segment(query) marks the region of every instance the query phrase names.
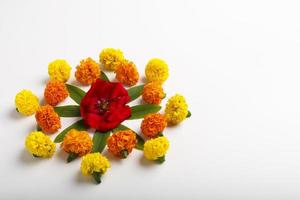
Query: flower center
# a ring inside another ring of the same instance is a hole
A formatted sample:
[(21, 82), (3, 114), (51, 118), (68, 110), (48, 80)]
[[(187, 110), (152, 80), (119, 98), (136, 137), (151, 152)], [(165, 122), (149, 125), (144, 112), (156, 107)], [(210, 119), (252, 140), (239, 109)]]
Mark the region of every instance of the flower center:
[(108, 109), (109, 105), (109, 101), (105, 100), (106, 99), (102, 99), (98, 101), (98, 106), (100, 113), (105, 113)]

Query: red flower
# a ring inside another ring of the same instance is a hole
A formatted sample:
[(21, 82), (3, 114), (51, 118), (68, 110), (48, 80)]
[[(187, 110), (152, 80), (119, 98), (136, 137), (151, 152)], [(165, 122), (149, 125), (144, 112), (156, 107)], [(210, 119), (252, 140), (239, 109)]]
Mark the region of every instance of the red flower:
[(127, 90), (123, 87), (121, 83), (115, 82), (116, 83), (108, 82), (104, 81), (98, 78), (92, 85), (90, 89), (87, 93), (83, 98), (80, 105), (80, 109), (81, 115), (84, 120), (85, 124), (91, 127), (96, 129), (101, 132), (107, 132), (107, 131), (117, 127), (119, 124), (131, 116), (131, 111), (130, 107), (126, 105), (130, 100)]

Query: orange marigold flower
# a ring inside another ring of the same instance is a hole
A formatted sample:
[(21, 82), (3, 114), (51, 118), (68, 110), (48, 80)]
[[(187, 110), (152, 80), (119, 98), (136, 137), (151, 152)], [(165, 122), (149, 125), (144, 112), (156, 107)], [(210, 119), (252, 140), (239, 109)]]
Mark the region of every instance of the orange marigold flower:
[(154, 138), (158, 136), (159, 134), (163, 132), (167, 125), (167, 121), (164, 115), (157, 113), (153, 114), (150, 114), (146, 116), (143, 120), (141, 124), (141, 129), (143, 134), (148, 137), (150, 138)]
[(67, 88), (65, 84), (65, 83), (58, 81), (49, 81), (44, 91), (44, 97), (47, 104), (54, 106), (66, 99), (69, 95)]
[(92, 140), (88, 133), (85, 131), (79, 131), (75, 129), (71, 129), (65, 136), (61, 146), (65, 152), (69, 153), (73, 153), (79, 156), (83, 156), (91, 152), (93, 144)]
[(163, 89), (161, 85), (162, 84), (160, 84), (156, 82), (153, 82), (146, 84), (143, 89), (142, 93), (142, 97), (145, 102), (151, 104), (160, 104), (162, 99), (165, 97), (165, 94)]
[(82, 84), (86, 85), (90, 85), (95, 82), (97, 78), (99, 78), (101, 73), (100, 66), (100, 65), (91, 58), (90, 57), (88, 58), (80, 61), (80, 63), (76, 68), (75, 76), (77, 80), (78, 81)]
[(46, 106), (40, 106), (35, 115), (36, 120), (43, 132), (48, 133), (52, 133), (56, 132), (60, 127), (61, 129), (61, 123), (60, 118), (56, 112), (55, 112), (53, 107), (49, 105), (44, 105)]
[(120, 62), (116, 69), (115, 74), (116, 72), (116, 79), (122, 83), (129, 86), (133, 86), (134, 85), (138, 82), (139, 78), (139, 74), (137, 70), (136, 65), (132, 62), (127, 60), (123, 60), (125, 61)]
[(137, 142), (136, 135), (132, 130), (122, 130), (124, 131), (119, 131), (110, 136), (107, 141), (108, 149), (112, 154), (118, 157), (125, 158), (131, 153)]

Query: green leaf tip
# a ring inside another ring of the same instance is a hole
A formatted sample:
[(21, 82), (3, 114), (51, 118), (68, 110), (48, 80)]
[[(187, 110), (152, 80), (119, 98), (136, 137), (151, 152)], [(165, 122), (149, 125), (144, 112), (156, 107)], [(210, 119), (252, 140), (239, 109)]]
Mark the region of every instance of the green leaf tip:
[(130, 128), (122, 124), (118, 124), (120, 125), (114, 129), (113, 128), (113, 133), (114, 133), (118, 131), (127, 130), (132, 130)]
[(79, 88), (73, 85), (67, 84), (66, 83), (67, 90), (68, 88), (69, 96), (78, 104), (80, 104), (81, 101), (84, 96), (85, 96), (86, 92)]
[(102, 133), (98, 131), (96, 131), (93, 136), (93, 146), (92, 151), (93, 153), (98, 152), (100, 152), (101, 153), (104, 149), (107, 143), (107, 138), (110, 136), (111, 132), (112, 131), (105, 132), (107, 133)]
[(110, 81), (107, 75), (102, 71), (101, 70), (101, 75), (100, 75), (102, 80), (104, 80), (108, 82), (110, 82)]
[(127, 156), (129, 155), (127, 150), (122, 150), (121, 153), (121, 157), (125, 159), (125, 158), (129, 157)]
[(138, 105), (131, 107), (131, 118), (130, 116), (129, 120), (139, 119), (143, 118), (148, 114), (153, 113), (157, 113), (159, 110), (160, 112), (161, 106), (157, 105), (150, 104), (146, 104), (144, 105)]
[(37, 124), (37, 128), (36, 126), (37, 131), (42, 131), (41, 127)]
[(144, 147), (144, 143), (145, 143), (144, 139), (138, 134), (136, 133), (137, 142), (135, 148), (139, 150), (143, 151)]
[(126, 91), (128, 91), (128, 95), (129, 95), (131, 100), (129, 101), (134, 101), (136, 99), (140, 96), (141, 96), (143, 88), (144, 88), (144, 85), (138, 85), (140, 86), (131, 87), (131, 88)]
[(91, 175), (93, 175), (93, 177), (97, 184), (100, 184), (101, 182), (101, 178), (102, 174), (99, 172), (95, 172)]
[(188, 113), (186, 117), (186, 118), (190, 118), (192, 115), (190, 111), (188, 111)]
[(55, 112), (61, 117), (79, 117), (81, 116), (80, 111), (80, 106), (76, 105), (68, 105), (64, 106), (60, 106), (54, 107)]
[(164, 163), (165, 161), (165, 156), (161, 156), (163, 157), (159, 157), (156, 161), (160, 164)]
[(78, 157), (78, 155), (74, 153), (69, 153), (69, 155), (67, 159), (67, 163), (69, 163), (74, 160)]

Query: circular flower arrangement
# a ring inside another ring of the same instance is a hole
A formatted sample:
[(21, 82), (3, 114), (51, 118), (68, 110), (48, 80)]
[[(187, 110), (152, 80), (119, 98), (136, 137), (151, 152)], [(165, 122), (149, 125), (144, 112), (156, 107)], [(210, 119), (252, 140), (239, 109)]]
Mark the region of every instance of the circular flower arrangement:
[[(141, 77), (135, 64), (125, 58), (122, 51), (118, 49), (108, 48), (102, 50), (99, 56), (100, 64), (89, 57), (80, 61), (76, 68), (75, 77), (80, 85), (91, 85), (90, 89), (86, 92), (78, 87), (67, 83), (71, 74), (71, 67), (65, 60), (59, 59), (50, 62), (48, 66), (49, 81), (44, 90), (44, 105), (40, 105), (38, 97), (29, 90), (21, 90), (15, 97), (16, 111), (25, 116), (35, 115), (37, 129), (28, 134), (25, 141), (25, 148), (35, 159), (52, 157), (56, 150), (56, 143), (61, 143), (61, 149), (68, 155), (67, 163), (81, 157), (81, 171), (83, 175), (92, 175), (97, 184), (101, 182), (101, 178), (110, 166), (109, 160), (101, 154), (106, 146), (109, 153), (120, 159), (126, 159), (134, 149), (142, 151), (146, 159), (159, 163), (163, 163), (170, 145), (169, 141), (163, 133), (167, 127), (176, 125), (191, 116), (184, 96), (177, 94), (168, 99), (164, 113), (158, 113), (161, 109), (160, 104), (166, 95), (163, 88), (163, 84), (169, 76), (169, 67), (164, 60), (156, 58), (150, 60), (145, 67), (146, 84), (136, 85)], [(47, 134), (55, 134), (62, 126), (60, 117), (77, 117), (81, 118), (55, 136), (54, 142)], [(125, 120), (134, 120), (141, 119), (140, 130), (135, 131), (122, 124)], [(111, 82), (102, 70), (113, 71), (117, 82)], [(74, 101), (74, 105), (58, 105), (69, 97)], [(127, 105), (141, 96), (141, 104), (132, 106)], [(90, 130), (94, 130), (91, 137)]]

